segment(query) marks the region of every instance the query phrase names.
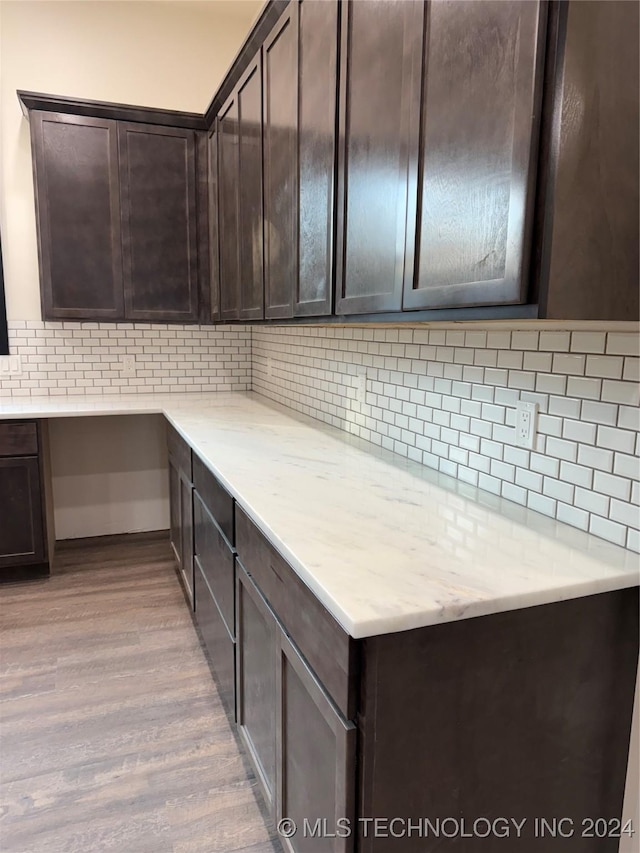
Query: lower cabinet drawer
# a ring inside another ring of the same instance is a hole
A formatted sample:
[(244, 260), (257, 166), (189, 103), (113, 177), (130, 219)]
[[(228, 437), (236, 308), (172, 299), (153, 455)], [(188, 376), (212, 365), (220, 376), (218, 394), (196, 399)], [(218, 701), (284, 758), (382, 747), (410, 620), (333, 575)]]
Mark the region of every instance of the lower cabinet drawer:
[(5, 456), (38, 455), (38, 445), (37, 426), (35, 422), (20, 423), (0, 423), (0, 457)]
[(235, 721), (235, 643), (229, 634), (203, 574), (198, 558), (194, 559), (195, 607), (195, 618), (208, 654), (209, 660), (215, 675), (218, 690), (230, 720)]
[(235, 638), (235, 591), (234, 568), (234, 553), (206, 508), (198, 492), (194, 492), (194, 548), (202, 571), (211, 590), (231, 636)]

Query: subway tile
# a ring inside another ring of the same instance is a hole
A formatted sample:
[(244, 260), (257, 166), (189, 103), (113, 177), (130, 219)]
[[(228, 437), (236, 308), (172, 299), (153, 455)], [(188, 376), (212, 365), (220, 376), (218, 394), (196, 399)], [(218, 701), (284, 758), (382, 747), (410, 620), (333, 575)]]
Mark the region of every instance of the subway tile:
[(606, 340), (606, 332), (574, 331), (571, 336), (571, 352), (592, 353), (600, 354), (605, 352)]
[(527, 496), (527, 492), (525, 488), (508, 482), (502, 482), (502, 492), (501, 490), (502, 497), (525, 506), (526, 506)]
[(513, 349), (530, 350), (537, 350), (539, 342), (539, 333), (536, 331), (512, 331), (511, 345)]
[(523, 362), (523, 353), (513, 350), (500, 350), (498, 353), (497, 366), (500, 368), (516, 369), (518, 370), (522, 368)]
[(602, 391), (602, 380), (598, 378), (588, 378), (568, 376), (567, 392), (570, 396), (585, 399), (591, 399), (596, 400), (600, 399)]
[(563, 426), (563, 418), (551, 415), (539, 414), (537, 424), (538, 432), (543, 434), (557, 437), (561, 437)]
[(539, 337), (539, 349), (542, 351), (548, 351), (553, 353), (564, 352), (569, 352), (570, 346), (570, 333), (562, 331), (541, 331)]
[(583, 421), (565, 419), (563, 422), (563, 428), (562, 437), (587, 444), (596, 444), (596, 425)]
[(502, 483), (501, 480), (486, 473), (479, 473), (478, 485), (479, 487), (496, 495), (500, 495)]
[(577, 487), (574, 494), (574, 501), (575, 505), (589, 512), (607, 517), (609, 510), (610, 497), (594, 491), (590, 488), (586, 489), (581, 487)]
[(504, 350), (509, 349), (511, 345), (511, 331), (499, 330), (497, 331), (489, 331), (487, 335), (487, 346), (489, 349)]
[(562, 397), (551, 395), (549, 398), (549, 403), (548, 408), (549, 414), (566, 418), (578, 419), (580, 415), (581, 404), (580, 401), (569, 397)]
[(616, 452), (614, 458), (614, 463), (613, 470), (615, 474), (635, 480), (640, 480), (640, 457), (628, 455), (620, 452)]
[(470, 467), (481, 472), (488, 474), (490, 470), (490, 466), (491, 462), (490, 458), (474, 452), (470, 452), (468, 463)]
[(583, 376), (585, 369), (585, 360), (586, 356), (573, 353), (561, 353), (555, 352), (553, 358), (553, 373), (565, 373), (572, 376)]
[(492, 459), (490, 469), (491, 474), (505, 481), (514, 482), (515, 478), (515, 467), (496, 459)]
[(476, 349), (474, 356), (474, 364), (484, 367), (497, 367), (497, 356), (498, 354), (496, 350), (486, 350)]
[(535, 381), (536, 377), (534, 373), (509, 369), (508, 384), (510, 388), (520, 389), (529, 391), (533, 391), (535, 388)]
[(458, 466), (458, 479), (462, 481), (470, 484), (474, 486), (478, 486), (478, 476), (479, 476), (477, 471), (460, 464)]
[(552, 354), (544, 352), (524, 352), (523, 367), (526, 371), (540, 372), (551, 372), (552, 366)]
[(631, 490), (631, 481), (627, 478), (614, 475), (601, 471), (594, 472), (594, 483), (593, 487), (595, 491), (624, 501), (629, 501)]
[(615, 426), (618, 415), (618, 406), (610, 403), (604, 403), (588, 400), (583, 400), (581, 410), (581, 419), (599, 424)]
[(497, 423), (505, 423), (506, 411), (504, 406), (500, 406), (488, 403), (483, 403), (482, 408), (482, 419)]
[(585, 373), (587, 376), (613, 379), (619, 379), (622, 377), (623, 363), (623, 358), (619, 356), (588, 355), (586, 359), (586, 364)]
[(567, 383), (567, 377), (563, 376), (538, 374), (536, 380), (536, 391), (549, 394), (559, 395), (563, 395), (566, 393)]
[(548, 436), (546, 444), (546, 450), (548, 454), (559, 459), (563, 459), (567, 461), (575, 462), (577, 458), (578, 445), (574, 442), (552, 436)]
[(542, 492), (543, 476), (530, 470), (521, 468), (516, 468), (515, 483), (524, 488), (539, 492)]
[(637, 333), (623, 333), (609, 332), (607, 338), (607, 342), (606, 353), (629, 356), (638, 356), (640, 351), (640, 335)]
[(624, 360), (623, 379), (627, 381), (638, 382), (640, 381), (640, 358), (626, 357)]
[(555, 516), (556, 508), (556, 500), (549, 497), (538, 494), (534, 492), (529, 492), (527, 502), (528, 507), (536, 511), (552, 517)]
[(580, 465), (566, 461), (562, 461), (560, 465), (560, 479), (567, 482), (587, 488), (591, 487), (593, 480), (593, 469)]
[(590, 516), (589, 532), (613, 543), (621, 546), (625, 545), (627, 529), (622, 525), (617, 523), (600, 517), (595, 515)]
[(504, 369), (485, 368), (485, 383), (488, 385), (493, 385), (506, 386), (508, 378), (508, 371)]
[(583, 510), (579, 509), (574, 506), (562, 502), (558, 502), (557, 507), (556, 516), (558, 520), (583, 530), (588, 530), (589, 518), (589, 514)]
[(640, 532), (637, 530), (629, 528), (627, 533), (627, 537), (626, 546), (628, 549), (638, 553), (640, 552)]
[(505, 445), (503, 453), (503, 457), (504, 461), (513, 464), (522, 468), (529, 468), (530, 462), (530, 451), (522, 448), (509, 445)]
[(604, 426), (598, 426), (596, 446), (607, 448), (624, 453), (633, 453), (634, 449), (636, 436), (634, 432), (626, 430)]
[(543, 481), (543, 486), (542, 490), (544, 495), (548, 497), (569, 503), (573, 503), (574, 485), (549, 477), (545, 477)]
[(640, 388), (637, 383), (613, 380), (603, 380), (601, 399), (605, 402), (617, 403), (629, 406), (638, 406), (640, 403)]
[(612, 520), (636, 529), (640, 529), (640, 508), (632, 503), (621, 501), (615, 498), (611, 500), (609, 516)]
[(466, 347), (477, 348), (484, 348), (487, 344), (487, 333), (484, 331), (466, 331), (464, 344)]

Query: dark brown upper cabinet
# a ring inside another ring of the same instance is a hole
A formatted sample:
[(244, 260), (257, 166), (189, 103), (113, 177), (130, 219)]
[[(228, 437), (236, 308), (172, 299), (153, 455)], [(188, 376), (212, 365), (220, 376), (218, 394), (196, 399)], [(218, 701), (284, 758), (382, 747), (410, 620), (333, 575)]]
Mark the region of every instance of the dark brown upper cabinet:
[(239, 265), (239, 202), (238, 195), (239, 173), (238, 146), (238, 110), (237, 97), (234, 92), (222, 109), (218, 121), (218, 218), (219, 240), (220, 302), (220, 320), (226, 321), (239, 319), (239, 282), (240, 278)]
[(44, 319), (128, 320), (166, 322), (195, 322), (199, 321), (201, 280), (208, 279), (206, 187), (206, 143), (193, 129), (35, 110), (30, 112), (41, 276), (42, 310)]
[(198, 320), (198, 253), (196, 223), (196, 148), (194, 130), (121, 122), (118, 126), (122, 220), (123, 265), (125, 312), (127, 319), (138, 320), (188, 322)]
[(264, 250), (265, 272), (265, 319), (293, 317), (293, 298), (298, 269), (297, 257), (298, 247), (298, 204), (297, 189), (298, 155), (298, 3), (293, 1), (279, 20), (263, 47), (264, 75), (263, 110), (264, 142)]
[(299, 244), (299, 266), (294, 299), (294, 316), (326, 316), (332, 312), (336, 186), (336, 115), (338, 95), (338, 51), (340, 9), (337, 0), (300, 0), (298, 7), (299, 29), (298, 57), (299, 115), (298, 145), (299, 215), (298, 222)]
[(364, 3), (348, 0), (342, 4), (339, 178), (337, 233), (336, 314), (368, 313), (401, 310), (403, 282), (412, 271), (405, 269), (407, 237), (412, 238), (415, 226), (415, 191), (417, 166), (424, 4), (413, 0), (376, 0)]
[(262, 82), (262, 57), (260, 52), (242, 77), (237, 90), (238, 130), (238, 151), (239, 171), (238, 175), (239, 239), (240, 306), (239, 317), (243, 320), (260, 319), (264, 317), (263, 221)]
[(264, 90), (263, 96), (264, 162), (265, 319), (330, 315), (332, 306), (334, 233), (338, 32), (339, 7), (336, 0), (297, 0), (289, 4), (263, 46)]
[(209, 270), (210, 280), (209, 285), (210, 293), (209, 310), (211, 321), (220, 320), (220, 255), (219, 232), (219, 187), (218, 164), (218, 124), (214, 121), (214, 127), (208, 135), (208, 220)]
[(117, 129), (117, 123), (111, 120), (33, 110), (30, 116), (39, 248), (42, 311), (44, 319), (80, 319), (117, 320), (124, 318)]
[(404, 310), (526, 302), (527, 268), (531, 227), (541, 72), (540, 58), (546, 20), (544, 5), (533, 0), (506, 3), (499, 0), (435, 2), (426, 4), (420, 155), (418, 187), (420, 201), (416, 232), (415, 264), (407, 263), (403, 306)]

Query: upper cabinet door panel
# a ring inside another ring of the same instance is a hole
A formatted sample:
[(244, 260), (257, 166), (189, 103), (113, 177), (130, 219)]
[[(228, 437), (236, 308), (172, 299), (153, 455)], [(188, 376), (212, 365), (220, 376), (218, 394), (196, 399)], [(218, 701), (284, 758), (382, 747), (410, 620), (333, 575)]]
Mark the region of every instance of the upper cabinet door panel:
[(298, 62), (297, 2), (291, 2), (264, 45), (264, 233), (265, 277), (265, 318), (285, 318), (293, 316), (293, 297), (297, 275), (297, 253), (298, 235), (297, 231), (298, 99), (297, 94)]
[(187, 322), (198, 320), (198, 262), (197, 251), (195, 134), (190, 130), (120, 122), (118, 127), (120, 156), (124, 282), (126, 314), (128, 319)]
[(299, 166), (299, 268), (294, 310), (295, 316), (319, 316), (332, 314), (335, 202), (336, 110), (337, 106), (339, 9), (337, 0), (302, 0), (299, 4), (299, 59), (298, 64), (299, 84), (299, 137), (298, 144)]
[(123, 319), (122, 272), (117, 136), (115, 121), (34, 111), (30, 116), (33, 148), (43, 313), (44, 319), (93, 318), (100, 320)]
[(263, 176), (262, 125), (262, 66), (261, 52), (240, 81), (237, 92), (239, 148), (239, 245), (240, 267), (240, 319), (262, 319), (264, 315), (263, 238), (263, 197), (262, 190)]
[(218, 199), (219, 207), (218, 214), (220, 257), (220, 317), (222, 321), (238, 319), (239, 315), (239, 201), (238, 194), (239, 172), (238, 149), (238, 112), (237, 99), (234, 94), (226, 103), (220, 113), (218, 124)]
[(219, 185), (218, 168), (218, 133), (217, 122), (208, 138), (209, 153), (208, 160), (208, 188), (209, 198), (208, 202), (209, 252), (210, 300), (210, 320), (220, 320), (220, 258), (219, 235), (219, 194), (218, 189)]
[(347, 18), (342, 35), (341, 92), (341, 121), (336, 292), (336, 314), (400, 310), (401, 306), (406, 254), (406, 238), (413, 230), (418, 143), (421, 63), (423, 35), (423, 4), (412, 0), (370, 0), (364, 3), (350, 0), (341, 7)]
[(540, 69), (539, 52), (545, 20), (541, 3), (530, 0), (509, 3), (498, 0), (434, 0), (428, 4), (427, 36), (424, 68), (420, 176), (421, 203), (417, 236), (415, 277), (407, 279), (403, 308), (453, 307), (522, 302), (526, 297), (525, 271), (528, 252), (536, 130)]

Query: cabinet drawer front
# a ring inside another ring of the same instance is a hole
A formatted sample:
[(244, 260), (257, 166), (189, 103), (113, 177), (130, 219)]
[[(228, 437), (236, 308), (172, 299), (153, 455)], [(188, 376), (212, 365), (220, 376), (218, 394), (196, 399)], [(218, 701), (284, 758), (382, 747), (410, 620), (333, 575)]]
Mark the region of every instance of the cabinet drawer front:
[(184, 476), (190, 481), (192, 481), (192, 457), (191, 448), (171, 425), (167, 423), (167, 444), (169, 453), (173, 458), (175, 465)]
[(197, 455), (193, 453), (193, 478), (194, 486), (202, 501), (231, 546), (235, 546), (233, 499), (219, 482), (215, 476)]
[(199, 561), (196, 557), (194, 574), (195, 590), (195, 618), (208, 654), (211, 667), (214, 671), (219, 692), (230, 720), (235, 721), (235, 643), (229, 634), (206, 581)]
[(37, 425), (33, 422), (28, 423), (0, 423), (0, 456), (38, 455), (38, 448)]
[(234, 569), (234, 552), (229, 548), (228, 544), (204, 505), (198, 492), (196, 492), (194, 498), (195, 551), (199, 564), (219, 608), (231, 636), (235, 636), (235, 592)]
[(236, 504), (236, 540), (239, 559), (273, 609), (340, 711), (350, 720), (355, 716), (356, 706), (357, 669), (356, 644), (279, 554), (272, 547), (243, 511)]

